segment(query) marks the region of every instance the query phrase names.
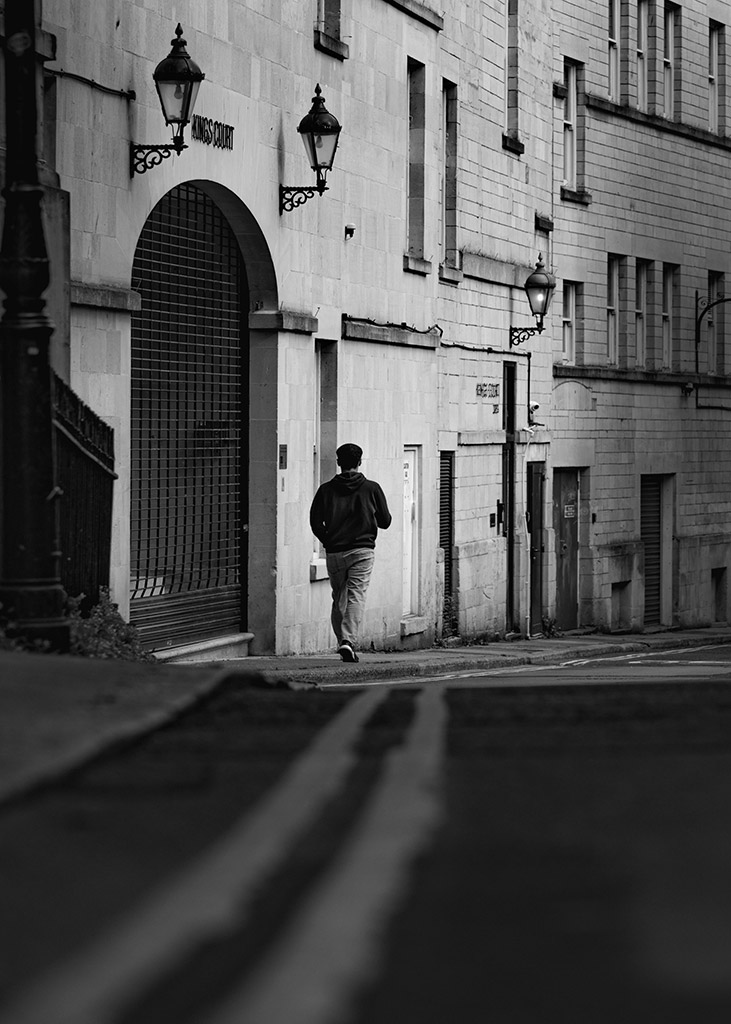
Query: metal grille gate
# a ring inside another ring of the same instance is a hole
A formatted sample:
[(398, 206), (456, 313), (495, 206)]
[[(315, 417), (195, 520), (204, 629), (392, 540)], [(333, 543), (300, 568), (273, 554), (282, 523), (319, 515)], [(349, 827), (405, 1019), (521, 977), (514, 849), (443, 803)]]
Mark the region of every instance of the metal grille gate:
[(661, 623), (661, 562), (662, 492), (662, 477), (658, 475), (648, 475), (641, 478), (641, 539), (644, 546), (644, 580), (645, 600), (644, 623), (649, 625)]
[(242, 310), (248, 309), (243, 261), (236, 239), (219, 209), (205, 193), (191, 185), (180, 185), (164, 197), (153, 210), (140, 237), (133, 267), (133, 287), (142, 294), (142, 309), (132, 320), (131, 617), (147, 647), (160, 648), (228, 634), (243, 628), (242, 567), (245, 555), (241, 495), (246, 493), (244, 447), (248, 408), (244, 408), (244, 381), (248, 371)]
[(445, 601), (453, 597), (453, 556), (454, 534), (454, 452), (440, 452), (439, 525), (439, 542), (444, 552), (444, 597)]

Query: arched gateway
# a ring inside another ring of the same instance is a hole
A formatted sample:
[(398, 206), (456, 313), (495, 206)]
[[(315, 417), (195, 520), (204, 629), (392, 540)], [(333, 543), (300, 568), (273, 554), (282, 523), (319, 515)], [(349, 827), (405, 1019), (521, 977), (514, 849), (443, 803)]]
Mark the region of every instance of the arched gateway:
[(131, 617), (147, 647), (164, 648), (234, 634), (247, 628), (248, 545), (249, 289), (244, 258), (236, 234), (218, 203), (200, 186), (188, 182), (173, 189), (155, 206), (141, 233), (134, 258), (132, 287), (142, 295), (142, 307), (132, 321), (131, 521)]

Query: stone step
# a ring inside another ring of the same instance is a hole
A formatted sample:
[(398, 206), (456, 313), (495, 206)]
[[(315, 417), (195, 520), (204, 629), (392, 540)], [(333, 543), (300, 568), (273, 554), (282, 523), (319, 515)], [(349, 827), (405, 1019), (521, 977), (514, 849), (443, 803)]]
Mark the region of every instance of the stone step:
[(223, 661), (248, 657), (249, 653), (249, 644), (254, 638), (254, 634), (245, 632), (166, 649), (154, 652), (156, 659), (167, 664), (189, 664), (201, 662)]

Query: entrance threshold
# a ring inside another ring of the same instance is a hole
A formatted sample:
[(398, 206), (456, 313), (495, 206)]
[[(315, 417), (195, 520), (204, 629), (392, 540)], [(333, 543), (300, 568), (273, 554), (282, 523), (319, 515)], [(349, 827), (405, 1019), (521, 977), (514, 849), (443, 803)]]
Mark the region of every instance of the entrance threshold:
[(244, 632), (223, 637), (219, 637), (173, 648), (167, 648), (152, 652), (158, 661), (168, 663), (189, 663), (219, 661), (249, 657), (249, 644), (254, 638), (254, 633)]

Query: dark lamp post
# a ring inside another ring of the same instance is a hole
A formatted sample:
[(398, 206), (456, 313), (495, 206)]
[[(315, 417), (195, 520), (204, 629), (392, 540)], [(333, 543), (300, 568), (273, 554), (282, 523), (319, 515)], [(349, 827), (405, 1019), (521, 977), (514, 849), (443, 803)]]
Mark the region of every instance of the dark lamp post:
[(187, 42), (182, 37), (182, 26), (178, 24), (176, 30), (176, 38), (171, 41), (172, 48), (170, 54), (157, 65), (153, 75), (166, 124), (173, 127), (173, 136), (171, 144), (153, 145), (130, 144), (130, 176), (147, 171), (175, 153), (179, 155), (187, 146), (184, 141), (184, 129), (190, 122), (200, 86), (205, 76), (186, 50)]
[(317, 193), (321, 195), (327, 190), (326, 175), (332, 168), (341, 130), (339, 122), (326, 108), (319, 83), (317, 84), (312, 102), (312, 108), (301, 121), (297, 129), (301, 136), (311, 168), (316, 174), (316, 182), (315, 186), (297, 187), (280, 186), (280, 212), (289, 211), (303, 204)]
[(12, 635), (48, 643), (53, 650), (65, 651), (69, 645), (69, 625), (64, 613), (65, 597), (60, 578), (59, 515), (53, 416), (53, 381), (49, 359), (52, 326), (45, 311), (44, 293), (49, 283), (49, 264), (42, 219), (43, 189), (39, 183), (36, 141), (38, 127), (37, 106), (37, 60), (35, 42), (35, 6), (32, 0), (9, 0), (5, 5), (5, 107), (6, 113), (5, 214), (0, 257), (0, 285), (6, 295), (0, 329), (0, 493), (3, 497), (0, 518), (0, 611)]
[(538, 261), (534, 270), (527, 279), (524, 286), (532, 314), (536, 317), (537, 323), (535, 327), (510, 327), (510, 345), (515, 346), (525, 341), (536, 333), (542, 333), (544, 329), (544, 319), (547, 314), (556, 286), (555, 276), (547, 272), (542, 261), (542, 254), (539, 254)]

